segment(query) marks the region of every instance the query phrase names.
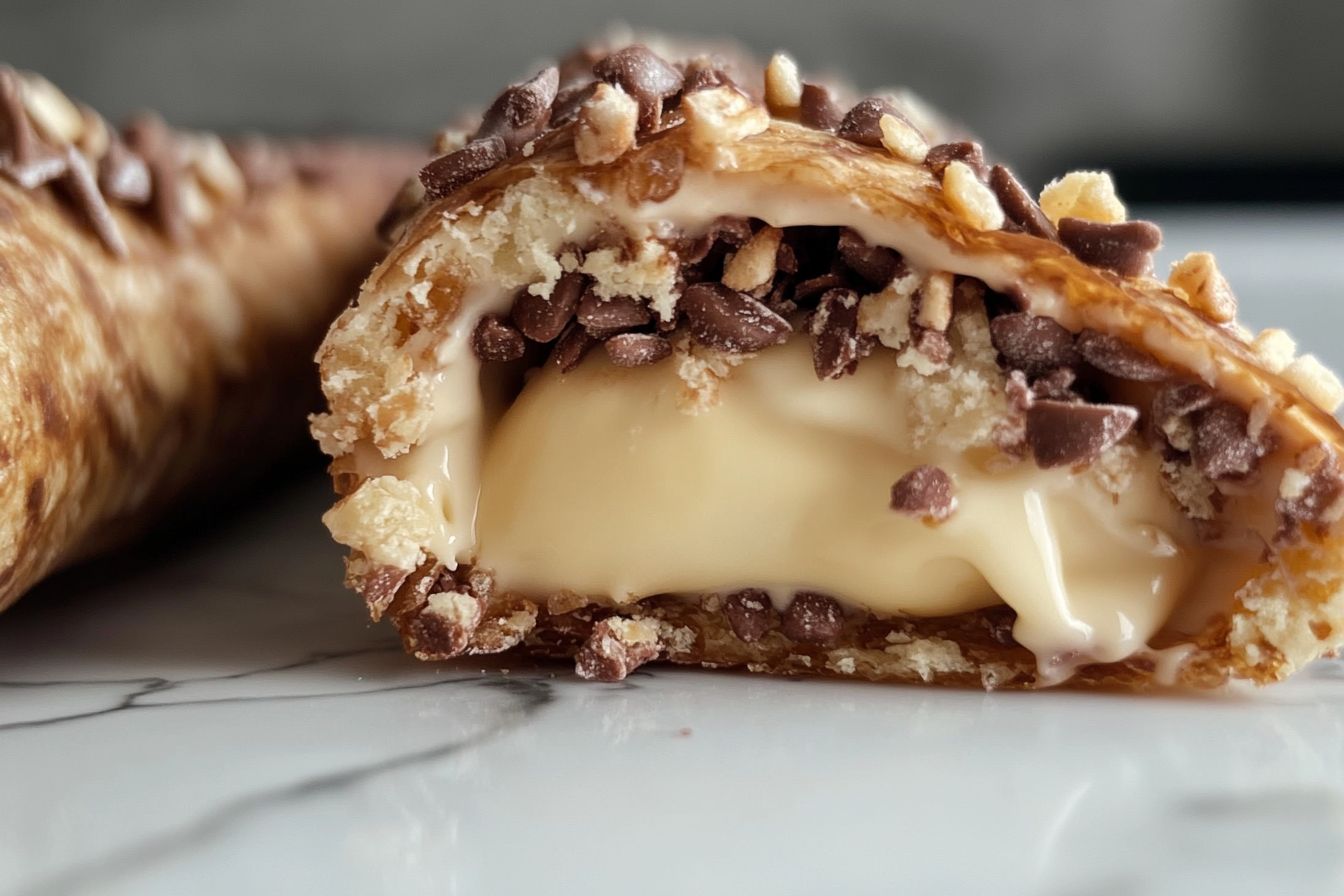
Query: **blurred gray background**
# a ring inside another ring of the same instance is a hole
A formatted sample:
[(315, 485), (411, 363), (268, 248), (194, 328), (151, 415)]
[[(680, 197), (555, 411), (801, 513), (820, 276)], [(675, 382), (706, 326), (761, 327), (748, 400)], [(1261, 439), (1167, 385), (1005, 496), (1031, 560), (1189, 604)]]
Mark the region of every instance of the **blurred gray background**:
[(291, 133), (351, 131), (423, 136), (466, 106), (483, 102), (537, 62), (616, 22), (683, 33), (734, 35), (759, 52), (788, 47), (806, 71), (840, 70), (862, 86), (907, 85), (970, 124), (989, 145), (1036, 183), (1067, 167), (1104, 165), (1119, 171), (1128, 199), (1337, 200), (1344, 197), (1344, 3), (1339, 0), (1101, 0), (1007, 2), (880, 0), (799, 3), (776, 0), (624, 0), (494, 0), (490, 2), (278, 0), (0, 0), (0, 59), (41, 72), (115, 119), (144, 106), (158, 108), (175, 123), (233, 131), (251, 129)]

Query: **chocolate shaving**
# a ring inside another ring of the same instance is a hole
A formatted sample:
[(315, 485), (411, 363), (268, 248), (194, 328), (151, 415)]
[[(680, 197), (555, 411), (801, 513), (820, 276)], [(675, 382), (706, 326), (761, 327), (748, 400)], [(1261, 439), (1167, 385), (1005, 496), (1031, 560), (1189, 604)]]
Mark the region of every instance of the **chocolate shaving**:
[(758, 641), (774, 626), (777, 615), (768, 593), (760, 589), (744, 589), (728, 595), (724, 602), (724, 613), (733, 632), (742, 642), (753, 643)]
[(1089, 265), (1109, 270), (1124, 276), (1139, 276), (1147, 274), (1152, 270), (1152, 254), (1161, 246), (1162, 236), (1160, 228), (1148, 221), (1130, 221), (1118, 223), (1102, 223), (1067, 217), (1058, 222), (1059, 239), (1080, 260)]
[(1007, 368), (1022, 370), (1029, 377), (1040, 376), (1060, 367), (1068, 367), (1077, 364), (1080, 358), (1074, 347), (1074, 335), (1051, 318), (1016, 312), (997, 316), (990, 320), (991, 340)]
[(190, 234), (184, 206), (181, 183), (183, 163), (180, 149), (170, 130), (158, 116), (147, 113), (138, 116), (126, 127), (124, 137), (129, 147), (144, 160), (149, 170), (152, 186), (151, 209), (162, 230), (173, 243), (184, 243)]
[(538, 296), (524, 288), (516, 295), (510, 314), (513, 323), (523, 335), (534, 342), (547, 343), (557, 339), (574, 315), (587, 284), (587, 279), (582, 273), (568, 272), (561, 276), (554, 286), (549, 297)]
[(940, 468), (932, 465), (922, 465), (911, 470), (902, 476), (891, 488), (890, 505), (892, 510), (930, 522), (943, 522), (951, 516), (957, 505), (953, 482), (950, 476)]
[(1170, 378), (1171, 372), (1153, 357), (1114, 336), (1091, 330), (1083, 330), (1075, 339), (1075, 346), (1079, 354), (1091, 365), (1104, 372), (1122, 379), (1141, 382), (1159, 382)]
[(798, 282), (795, 286), (793, 296), (795, 302), (805, 302), (820, 295), (833, 288), (843, 287), (847, 285), (845, 276), (835, 273), (829, 273)]
[(506, 321), (501, 315), (490, 314), (482, 317), (473, 332), (471, 340), (472, 350), (479, 360), (489, 362), (501, 362), (517, 360), (523, 356), (526, 346), (523, 335)]
[(1007, 219), (1019, 229), (1031, 235), (1055, 241), (1059, 239), (1057, 229), (1028, 192), (1007, 168), (1001, 165), (995, 165), (990, 169), (989, 183)]
[(740, 91), (741, 89), (727, 71), (716, 65), (710, 59), (698, 58), (690, 61), (685, 68), (683, 94), (687, 94), (719, 87), (731, 87)]
[(590, 286), (583, 295), (577, 307), (576, 318), (595, 339), (602, 340), (617, 333), (642, 326), (652, 321), (652, 316), (645, 302), (633, 297), (621, 295), (605, 299), (599, 297)]
[(1131, 430), (1139, 416), (1135, 408), (1123, 405), (1089, 404), (1064, 402), (1052, 400), (1036, 400), (1026, 413), (1026, 440), (1039, 467), (1050, 468), (1089, 463), (1118, 442)]
[(803, 591), (797, 593), (789, 606), (782, 614), (781, 629), (784, 635), (797, 642), (820, 646), (828, 646), (836, 641), (844, 626), (844, 615), (840, 605), (834, 598), (815, 592)]
[(654, 334), (638, 333), (625, 333), (611, 337), (605, 341), (604, 347), (613, 364), (619, 367), (630, 368), (650, 365), (669, 357), (672, 352), (672, 345), (666, 338)]
[(749, 220), (744, 217), (722, 216), (713, 221), (705, 233), (697, 237), (679, 241), (676, 248), (677, 253), (682, 263), (688, 265), (698, 264), (707, 257), (717, 242), (722, 242), (728, 246), (739, 247), (747, 242), (754, 233)]
[(1248, 475), (1256, 469), (1264, 447), (1248, 433), (1248, 415), (1240, 407), (1220, 400), (1196, 412), (1192, 419), (1194, 429), (1190, 451), (1195, 466), (1210, 479), (1240, 478)]
[(485, 112), (474, 139), (497, 137), (503, 139), (507, 153), (513, 153), (542, 133), (550, 120), (552, 104), (555, 102), (559, 85), (559, 70), (554, 65), (543, 70), (529, 80), (506, 89)]
[(754, 352), (785, 341), (792, 330), (788, 321), (754, 298), (714, 282), (688, 285), (676, 307), (686, 316), (692, 337), (701, 344), (725, 351), (737, 353)]
[(855, 291), (847, 289), (832, 289), (824, 294), (812, 319), (814, 369), (819, 380), (836, 379), (854, 372), (860, 359), (865, 353), (858, 331), (858, 315), (859, 297)]
[(94, 232), (107, 250), (117, 257), (125, 257), (128, 253), (128, 248), (100, 190), (90, 163), (72, 144), (63, 151), (67, 170), (61, 180), (61, 184), (88, 221)]
[(903, 273), (905, 268), (902, 257), (897, 251), (888, 248), (870, 245), (854, 230), (846, 228), (840, 232), (837, 243), (837, 250), (844, 264), (856, 273), (873, 289), (884, 289), (894, 278)]
[(508, 154), (504, 140), (496, 135), (484, 139), (474, 140), (460, 149), (432, 161), (421, 169), (419, 176), (429, 200), (440, 199), (486, 174), (506, 158)]
[(873, 147), (882, 147), (882, 134), (880, 122), (883, 115), (891, 115), (902, 120), (906, 120), (891, 102), (881, 97), (868, 97), (860, 101), (848, 111), (836, 129), (837, 136), (858, 144)]
[(843, 122), (844, 114), (838, 106), (827, 88), (817, 85), (804, 83), (801, 90), (799, 116), (801, 123), (809, 127), (825, 131), (834, 131)]
[(599, 79), (618, 86), (638, 102), (640, 111), (639, 127), (641, 132), (655, 131), (661, 117), (663, 100), (682, 91), (684, 80), (683, 74), (643, 44), (635, 44), (612, 53), (594, 65), (593, 72)]
[(954, 161), (960, 161), (968, 165), (982, 180), (985, 175), (985, 162), (981, 146), (977, 143), (969, 141), (958, 141), (939, 144), (929, 148), (924, 164), (937, 178), (941, 179), (946, 168)]
[(98, 181), (103, 193), (108, 199), (125, 204), (141, 205), (149, 201), (153, 192), (149, 170), (143, 159), (130, 151), (119, 137), (112, 135), (105, 155), (99, 160)]
[(576, 368), (583, 358), (598, 342), (576, 321), (571, 322), (556, 342), (550, 359), (564, 374)]

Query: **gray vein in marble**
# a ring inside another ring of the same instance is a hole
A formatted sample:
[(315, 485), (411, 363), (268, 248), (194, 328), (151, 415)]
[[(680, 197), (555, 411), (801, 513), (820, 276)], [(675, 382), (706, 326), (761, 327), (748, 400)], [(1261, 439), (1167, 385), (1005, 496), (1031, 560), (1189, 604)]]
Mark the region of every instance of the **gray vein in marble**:
[[(531, 719), (555, 700), (550, 684), (533, 680), (497, 678), (457, 678), (355, 693), (362, 696), (402, 690), (463, 684), (498, 689), (516, 701), (504, 718), (466, 739), (434, 746), (416, 752), (310, 778), (238, 798), (173, 831), (121, 849), (104, 858), (67, 870), (14, 892), (13, 896), (60, 896), (106, 885), (147, 870), (153, 863), (199, 847), (259, 814), (291, 803), (344, 790), (381, 775), (448, 758), (460, 752), (486, 744)], [(233, 699), (198, 702), (240, 702)]]
[[(168, 692), (181, 685), (215, 681), (233, 681), (264, 674), (295, 670), (328, 661), (400, 650), (397, 645), (379, 645), (343, 651), (326, 651), (314, 653), (296, 661), (232, 673), (174, 679), (153, 676), (144, 678), (37, 681), (0, 681), (0, 688), (26, 689), (59, 686), (102, 686), (123, 684), (137, 686), (137, 690), (124, 696), (115, 705), (87, 712), (0, 724), (0, 735), (10, 731), (37, 728), (99, 717), (122, 711), (250, 701), (294, 700), (377, 692), (372, 690), (324, 692), (308, 695), (269, 695), (261, 697), (236, 697), (142, 703), (137, 702), (150, 695)], [(384, 689), (389, 690), (413, 689), (444, 683), (437, 681)]]

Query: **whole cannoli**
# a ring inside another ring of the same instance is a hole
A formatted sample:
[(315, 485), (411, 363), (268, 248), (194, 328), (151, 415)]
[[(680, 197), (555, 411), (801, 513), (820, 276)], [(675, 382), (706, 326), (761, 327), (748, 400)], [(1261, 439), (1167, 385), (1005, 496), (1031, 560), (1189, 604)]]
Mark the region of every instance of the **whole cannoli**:
[(898, 91), (862, 96), (807, 80), (784, 54), (756, 69), (711, 55), (668, 55), (638, 44), (583, 52), (503, 92), (471, 133), (447, 133), (390, 220), (397, 243), (329, 333), (318, 357), (329, 410), (313, 421), (341, 498), (325, 519), (336, 539), (350, 548), (346, 577), (376, 618), (391, 617), (410, 652), (425, 660), (514, 649), (574, 658), (580, 676), (614, 681), (652, 659), (765, 672), (1027, 688), (1058, 684), (1215, 686), (1231, 678), (1276, 681), (1344, 641), (1344, 498), (1338, 380), (1278, 329), (1252, 334), (1235, 321), (1235, 297), (1209, 254), (1191, 253), (1161, 279), (1152, 269), (1160, 228), (1129, 218), (1106, 173), (1072, 172), (1035, 193), (914, 98)]
[(414, 162), (405, 150), (346, 144), (277, 144), (253, 138), (227, 144), (215, 135), (174, 131), (154, 116), (142, 115), (120, 132), (37, 76), (0, 67), (0, 609), (50, 572), (73, 561), (127, 541), (171, 505), (232, 491), (289, 447), (317, 390), (308, 365), (323, 330), (354, 291), (378, 251), (371, 226), (397, 184), (392, 172)]

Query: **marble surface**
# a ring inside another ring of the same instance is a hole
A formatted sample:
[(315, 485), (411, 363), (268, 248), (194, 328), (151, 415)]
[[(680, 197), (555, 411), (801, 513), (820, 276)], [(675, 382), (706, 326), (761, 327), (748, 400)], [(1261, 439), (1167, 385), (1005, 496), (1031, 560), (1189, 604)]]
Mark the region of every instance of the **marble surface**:
[[(1070, 693), (990, 694), (645, 668), (620, 685), (579, 683), (564, 666), (505, 661), (425, 665), (404, 658), (387, 629), (369, 625), (356, 601), (340, 590), (338, 552), (316, 520), (329, 492), (314, 476), (203, 535), (143, 552), (130, 572), (95, 566), (62, 576), (0, 619), (0, 894), (491, 893), (723, 893), (1230, 894), (1344, 892), (1344, 662), (1321, 662), (1288, 684), (1261, 692), (1152, 698)], [(1198, 233), (1265, 252), (1243, 225), (1202, 222)], [(1301, 295), (1328, 288), (1321, 274), (1297, 290), (1291, 314), (1307, 315)], [(1194, 225), (1176, 222), (1172, 242), (1183, 250)], [(1325, 262), (1330, 278), (1344, 273), (1339, 253)], [(1262, 311), (1276, 298), (1252, 292)], [(1330, 357), (1320, 329), (1308, 335)]]

